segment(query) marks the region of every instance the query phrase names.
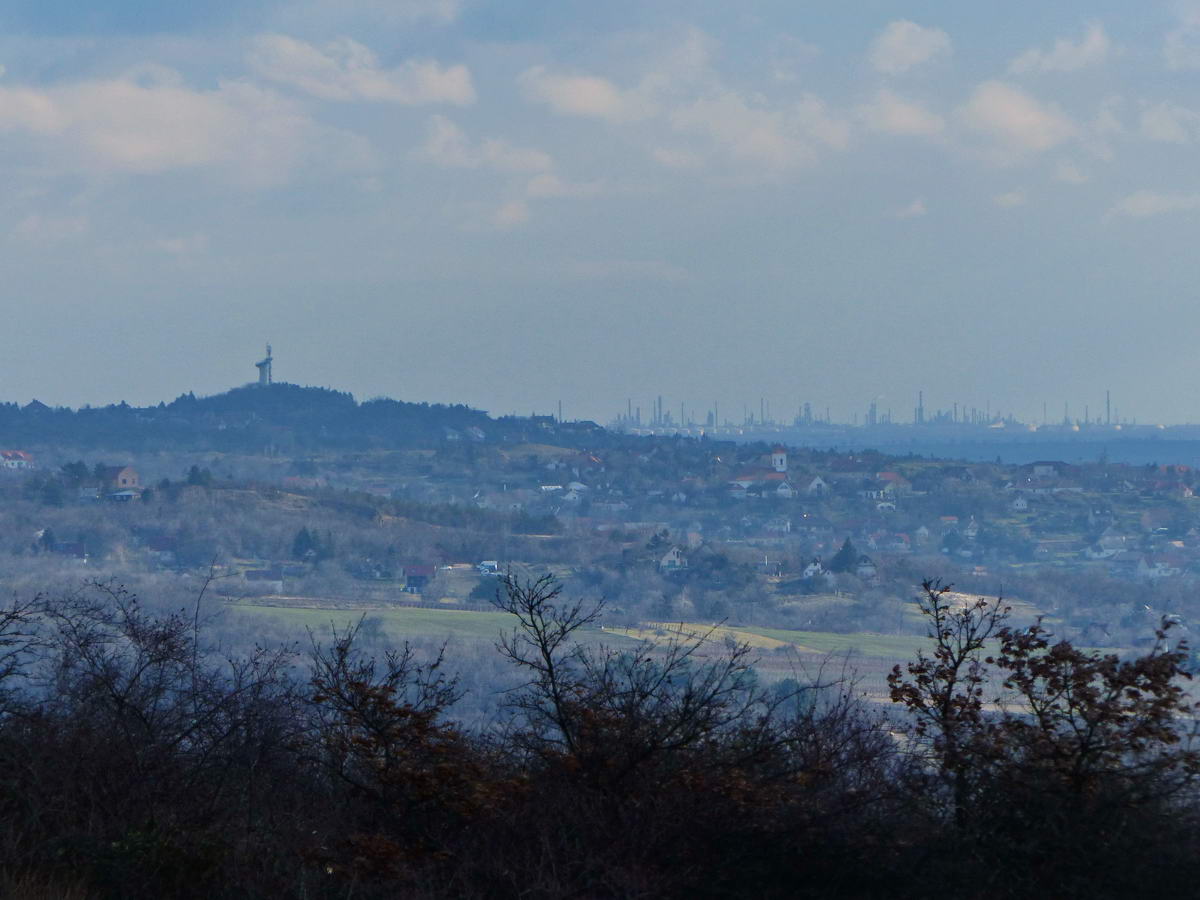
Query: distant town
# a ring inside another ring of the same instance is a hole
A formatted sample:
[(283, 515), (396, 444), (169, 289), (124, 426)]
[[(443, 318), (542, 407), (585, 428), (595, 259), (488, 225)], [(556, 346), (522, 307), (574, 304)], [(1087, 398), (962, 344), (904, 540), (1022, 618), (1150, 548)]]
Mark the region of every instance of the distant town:
[[(678, 428), (660, 403), (640, 429), (637, 412), (613, 429), (546, 416), (492, 418), (475, 409), (381, 400), (360, 403), (347, 394), (274, 381), (269, 346), (253, 383), (210, 398), (187, 395), (154, 407), (112, 406), (73, 411), (36, 404), (0, 406), (0, 431), (9, 445), (0, 455), (0, 574), (16, 585), (53, 573), (77, 578), (82, 571), (130, 582), (215, 578), (214, 591), (234, 604), (428, 604), (440, 609), (486, 607), (497, 575), (514, 568), (554, 573), (571, 592), (604, 594), (613, 620), (634, 627), (646, 622), (734, 620), (756, 626), (830, 633), (911, 634), (908, 602), (923, 578), (940, 577), (968, 591), (1019, 598), (1030, 616), (1051, 614), (1064, 634), (1098, 645), (1129, 646), (1146, 637), (1150, 617), (1166, 612), (1200, 622), (1192, 590), (1200, 575), (1200, 471), (1185, 462), (1133, 464), (1098, 455), (1084, 462), (1046, 456), (1026, 463), (940, 459), (913, 452), (821, 447), (813, 435), (842, 436), (849, 428), (807, 418), (786, 427), (758, 418), (739, 428)], [(939, 411), (914, 426), (872, 420), (857, 431), (873, 439), (891, 429), (1004, 431), (967, 413), (965, 422)], [(1068, 427), (1111, 433), (1124, 426), (1091, 422)]]

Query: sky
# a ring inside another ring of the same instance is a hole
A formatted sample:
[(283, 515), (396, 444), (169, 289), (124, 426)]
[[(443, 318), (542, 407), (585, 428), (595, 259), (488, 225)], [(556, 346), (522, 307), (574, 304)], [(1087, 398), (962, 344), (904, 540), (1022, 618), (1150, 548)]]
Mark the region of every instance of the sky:
[(776, 418), (790, 418), (804, 401), (845, 421), (872, 403), (907, 421), (922, 389), (927, 407), (976, 406), (1032, 419), (1102, 413), (1106, 389), (1122, 419), (1200, 422), (1196, 351), (1200, 320), (1200, 2), (1039, 2), (712, 0), (213, 0), (199, 5), (136, 0), (3, 0), (0, 12), (0, 400), (59, 404), (156, 403), (189, 391), (208, 395), (252, 380), (267, 341), (274, 347), (276, 379), (414, 401), (467, 403), (494, 413), (545, 411), (606, 422), (631, 399), (646, 415), (658, 394), (668, 409), (737, 418), (765, 398)]

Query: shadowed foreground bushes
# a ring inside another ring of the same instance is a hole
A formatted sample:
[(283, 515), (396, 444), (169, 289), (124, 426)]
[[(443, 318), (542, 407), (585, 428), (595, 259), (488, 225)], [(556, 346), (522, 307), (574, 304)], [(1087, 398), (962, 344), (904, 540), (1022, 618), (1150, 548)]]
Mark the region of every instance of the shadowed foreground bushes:
[(672, 642), (620, 651), (583, 646), (572, 639), (599, 611), (562, 598), (554, 582), (509, 582), (499, 603), (518, 623), (497, 650), (524, 677), (503, 727), (468, 733), (450, 715), (461, 693), (444, 657), (422, 658), (408, 647), (375, 658), (358, 651), (353, 627), (299, 655), (286, 647), (228, 659), (207, 645), (199, 610), (154, 616), (121, 590), (97, 584), (72, 596), (11, 604), (0, 618), (0, 895), (16, 897), (329, 897), (904, 897), (1131, 896), (1152, 887), (1185, 893), (1199, 875), (1193, 781), (1200, 766), (1184, 731), (1192, 711), (1178, 685), (1186, 652), (1166, 641), (1142, 658), (1126, 661), (1082, 653), (1035, 628), (1012, 631), (999, 604), (952, 608), (937, 586), (928, 584), (921, 602), (931, 624), (932, 652), (892, 674), (892, 719), (859, 700), (840, 676), (761, 684), (744, 646)]

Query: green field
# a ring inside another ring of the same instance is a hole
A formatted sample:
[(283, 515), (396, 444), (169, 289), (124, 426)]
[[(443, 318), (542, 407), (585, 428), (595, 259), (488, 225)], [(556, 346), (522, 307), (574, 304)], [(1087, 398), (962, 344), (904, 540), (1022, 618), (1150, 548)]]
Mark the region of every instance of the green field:
[(493, 640), (503, 632), (512, 628), (517, 620), (507, 613), (431, 609), (406, 607), (357, 610), (345, 609), (284, 607), (238, 604), (227, 607), (232, 613), (276, 627), (308, 628), (316, 632), (326, 631), (332, 623), (341, 629), (365, 616), (368, 621), (377, 621), (388, 634), (397, 638), (456, 638), (482, 640)]
[[(240, 615), (263, 624), (264, 628), (301, 630), (309, 629), (318, 634), (327, 633), (331, 624), (341, 629), (365, 616), (368, 622), (377, 623), (388, 636), (399, 641), (410, 639), (456, 639), (494, 642), (503, 632), (511, 631), (516, 624), (516, 617), (501, 612), (405, 607), (358, 609), (308, 608), (243, 604), (229, 604), (227, 608), (235, 617)], [(611, 643), (626, 643), (628, 638), (592, 627), (581, 633), (584, 640)]]
[[(390, 608), (359, 610), (264, 606), (238, 604), (228, 607), (231, 612), (272, 628), (310, 629), (316, 632), (326, 631), (331, 623), (342, 629), (365, 615), (368, 620), (377, 622), (388, 635), (398, 640), (421, 638), (479, 640), (492, 641), (515, 625), (515, 618), (505, 613), (417, 608)], [(860, 656), (901, 661), (914, 656), (918, 648), (927, 644), (926, 639), (914, 636), (894, 636), (863, 632), (843, 634), (726, 625), (719, 629), (721, 638), (727, 636), (767, 649), (783, 644), (793, 644), (803, 652), (834, 653), (854, 652)], [(610, 643), (623, 643), (654, 635), (655, 629), (606, 629), (593, 628), (584, 633), (588, 639)], [(688, 625), (684, 631), (700, 633), (708, 628)]]
[(897, 660), (914, 657), (918, 649), (929, 646), (929, 639), (917, 636), (897, 635), (887, 635), (865, 632), (840, 634), (836, 633), (800, 631), (754, 627), (740, 629), (747, 632), (797, 645), (801, 648), (821, 653), (838, 653), (853, 652), (863, 656)]

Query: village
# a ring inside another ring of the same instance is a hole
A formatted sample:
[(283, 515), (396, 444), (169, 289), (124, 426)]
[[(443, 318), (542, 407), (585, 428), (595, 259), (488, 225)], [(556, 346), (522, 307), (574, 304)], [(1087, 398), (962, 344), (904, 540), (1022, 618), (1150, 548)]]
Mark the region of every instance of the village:
[(443, 429), (441, 440), (419, 448), (305, 454), (111, 453), (107, 458), (46, 447), (1, 452), (0, 568), (11, 571), (56, 565), (124, 579), (215, 578), (214, 591), (233, 600), (268, 597), (284, 603), (395, 603), (482, 608), (495, 592), (496, 576), (513, 569), (554, 572), (573, 590), (601, 592), (627, 621), (738, 618), (767, 626), (904, 633), (911, 626), (903, 607), (922, 580), (935, 577), (971, 592), (1031, 597), (1053, 583), (1055, 599), (1035, 609), (1096, 640), (1135, 639), (1146, 619), (1133, 614), (1139, 605), (1188, 614), (1187, 587), (1200, 572), (1200, 520), (1196, 473), (1187, 467), (1041, 461), (1019, 467), (669, 437), (613, 437), (589, 448), (588, 433), (546, 417), (518, 440), (475, 429)]

